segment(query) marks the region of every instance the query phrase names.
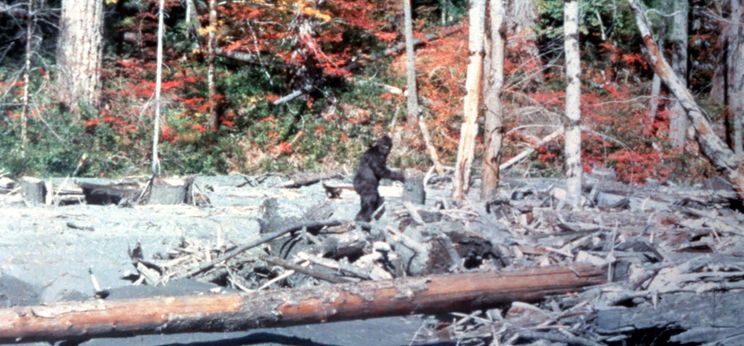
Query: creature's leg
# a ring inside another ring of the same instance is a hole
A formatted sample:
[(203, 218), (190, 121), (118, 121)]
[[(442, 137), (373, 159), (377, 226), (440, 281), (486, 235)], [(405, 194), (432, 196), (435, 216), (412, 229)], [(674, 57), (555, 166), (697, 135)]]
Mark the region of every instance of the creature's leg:
[(372, 213), (376, 210), (379, 204), (379, 195), (376, 193), (372, 194), (364, 194), (360, 195), (361, 203), (361, 209), (354, 220), (367, 222), (371, 221), (371, 217)]

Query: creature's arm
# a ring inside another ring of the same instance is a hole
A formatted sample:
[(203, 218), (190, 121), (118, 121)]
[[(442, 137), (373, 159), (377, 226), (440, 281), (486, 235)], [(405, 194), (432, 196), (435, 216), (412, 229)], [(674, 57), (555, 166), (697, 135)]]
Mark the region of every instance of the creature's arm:
[(403, 174), (397, 171), (390, 170), (385, 163), (385, 158), (372, 160), (372, 164), (370, 165), (375, 175), (380, 179), (386, 178), (387, 179), (395, 180), (403, 182), (405, 181)]

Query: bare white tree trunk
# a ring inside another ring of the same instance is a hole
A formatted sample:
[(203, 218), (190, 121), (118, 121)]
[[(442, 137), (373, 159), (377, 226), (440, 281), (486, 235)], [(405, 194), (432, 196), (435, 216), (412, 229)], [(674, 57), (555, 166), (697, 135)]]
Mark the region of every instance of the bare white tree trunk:
[(744, 158), (740, 155), (736, 155), (715, 133), (709, 121), (687, 88), (683, 85), (661, 53), (653, 40), (646, 15), (638, 0), (628, 0), (633, 12), (644, 43), (648, 51), (649, 63), (686, 110), (695, 131), (696, 138), (702, 152), (718, 170), (722, 172), (731, 183), (739, 198), (744, 200)]
[(153, 175), (160, 175), (160, 165), (158, 155), (158, 146), (160, 134), (161, 99), (162, 72), (163, 54), (163, 38), (165, 29), (164, 24), (164, 0), (159, 0), (158, 22), (157, 43), (157, 56), (155, 96), (155, 113), (153, 131), (152, 164), (151, 170)]
[(62, 101), (74, 108), (81, 104), (96, 108), (99, 104), (101, 83), (100, 78), (102, 59), (102, 35), (103, 13), (103, 1), (97, 0), (63, 0), (60, 18), (60, 35), (57, 51), (57, 62), (60, 69), (59, 81), (62, 85), (60, 89)]
[(474, 156), (475, 138), (478, 131), (477, 119), (480, 113), (481, 104), (484, 45), (485, 0), (471, 0), (469, 12), (469, 58), (466, 81), (466, 94), (464, 102), (464, 115), (461, 130), (455, 172), (454, 199), (463, 200), (468, 190), (472, 164)]
[(568, 124), (564, 135), (567, 179), (567, 203), (575, 208), (580, 207), (581, 201), (582, 171), (581, 156), (581, 134), (580, 121), (581, 117), (580, 104), (581, 89), (580, 72), (580, 60), (578, 23), (579, 7), (578, 0), (566, 0), (564, 4), (564, 29), (567, 85), (566, 94), (566, 115), (568, 119)]
[(413, 42), (413, 30), (411, 4), (411, 0), (403, 0), (404, 18), (404, 34), (406, 43), (407, 65), (407, 88), (408, 112), (407, 121), (410, 126), (414, 126), (417, 120), (419, 109), (417, 97), (416, 72), (415, 65), (415, 54)]
[(740, 157), (744, 156), (744, 151), (742, 133), (742, 118), (744, 118), (744, 22), (742, 18), (744, 15), (744, 0), (730, 0), (731, 10), (731, 24), (732, 31), (729, 40), (727, 61), (729, 73), (727, 91), (729, 94), (729, 110), (733, 125), (731, 136), (733, 149), (736, 155)]
[[(688, 65), (687, 61), (688, 41), (688, 26), (689, 0), (674, 0), (674, 13), (670, 43), (672, 51), (671, 61), (672, 67), (682, 83), (686, 88)], [(689, 122), (686, 113), (684, 109), (678, 100), (674, 100), (670, 108), (670, 137), (672, 144), (675, 148), (680, 148), (684, 146), (688, 126)]]
[(208, 127), (217, 130), (219, 126), (215, 101), (217, 90), (215, 82), (215, 59), (216, 55), (215, 51), (216, 45), (216, 37), (217, 15), (216, 6), (217, 0), (209, 0), (209, 29), (207, 46), (208, 44), (208, 74), (207, 78), (208, 90), (209, 114), (209, 122)]
[(500, 178), (499, 166), (501, 159), (501, 150), (504, 132), (503, 121), (503, 111), (500, 98), (504, 79), (504, 59), (505, 39), (504, 34), (506, 29), (504, 23), (505, 12), (503, 0), (489, 0), (490, 28), (491, 42), (487, 70), (488, 76), (484, 100), (485, 110), (485, 148), (482, 163), (482, 174), (481, 199), (487, 199), (496, 194)]
[(28, 0), (26, 46), (25, 67), (24, 71), (23, 102), (21, 117), (21, 157), (25, 157), (27, 141), (27, 119), (30, 107), (29, 102), (29, 90), (30, 80), (31, 64), (33, 37), (35, 29), (35, 23), (34, 10), (35, 12), (34, 0)]

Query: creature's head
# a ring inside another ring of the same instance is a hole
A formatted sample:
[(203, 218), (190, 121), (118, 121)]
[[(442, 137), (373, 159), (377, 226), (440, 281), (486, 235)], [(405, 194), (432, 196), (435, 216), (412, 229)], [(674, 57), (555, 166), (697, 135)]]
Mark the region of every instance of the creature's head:
[(391, 138), (387, 135), (385, 135), (377, 140), (373, 143), (372, 148), (374, 148), (379, 152), (386, 156), (388, 155), (392, 147), (392, 142)]

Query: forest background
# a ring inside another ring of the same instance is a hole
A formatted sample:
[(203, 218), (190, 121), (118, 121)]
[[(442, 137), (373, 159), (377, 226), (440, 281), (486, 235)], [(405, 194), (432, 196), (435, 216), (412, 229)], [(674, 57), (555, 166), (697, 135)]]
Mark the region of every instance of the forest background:
[[(164, 0), (164, 4), (162, 94), (158, 149), (164, 174), (207, 174), (318, 171), (353, 171), (358, 156), (375, 137), (392, 132), (395, 144), (390, 166), (429, 169), (434, 159), (445, 166), (454, 166), (462, 124), (468, 60), (468, 2), (460, 0), (412, 0), (418, 109), (412, 116), (406, 105), (407, 56), (405, 52), (403, 0), (270, 0), (232, 1)], [(52, 175), (107, 176), (148, 173), (152, 156), (152, 131), (155, 112), (158, 0), (111, 0), (101, 1), (17, 0), (0, 3), (0, 173), (12, 175)], [(662, 182), (690, 183), (715, 174), (715, 168), (702, 156), (687, 123), (676, 120), (686, 117), (670, 92), (665, 90), (644, 57), (643, 42), (628, 2), (617, 0), (579, 1), (579, 37), (581, 57), (582, 170), (611, 169), (618, 180), (631, 183)], [(500, 154), (504, 161), (529, 147), (540, 146), (518, 169), (524, 176), (564, 176), (563, 139), (559, 136), (543, 144), (540, 140), (565, 125), (564, 0), (506, 1), (504, 82), (501, 93), (504, 141)], [(732, 66), (744, 65), (736, 56), (739, 0), (656, 0), (643, 2), (665, 56), (710, 118), (716, 132), (741, 157), (741, 114), (729, 90)], [(101, 35), (99, 47), (89, 50), (72, 43), (66, 18), (93, 18), (80, 37)], [(76, 65), (98, 55), (101, 61), (75, 74)], [(482, 126), (476, 141), (476, 157), (482, 155), (484, 138)], [(422, 130), (428, 128), (436, 157), (427, 149)], [(91, 75), (96, 76), (85, 87), (79, 84)]]

